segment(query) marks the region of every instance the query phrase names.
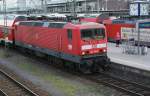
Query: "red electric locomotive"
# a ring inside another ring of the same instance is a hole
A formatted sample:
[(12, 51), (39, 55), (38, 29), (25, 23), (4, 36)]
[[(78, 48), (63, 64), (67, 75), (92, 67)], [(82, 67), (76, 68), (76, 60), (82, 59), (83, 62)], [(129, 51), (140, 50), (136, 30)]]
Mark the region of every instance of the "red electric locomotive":
[(109, 58), (107, 56), (107, 36), (105, 30), (105, 26), (97, 23), (80, 23), (76, 24), (64, 22), (58, 22), (38, 21), (21, 21), (15, 26), (14, 37), (15, 37), (13, 43), (17, 46), (28, 49), (38, 52), (43, 53), (56, 58), (60, 58), (63, 61), (69, 61), (72, 63), (67, 63), (63, 62), (64, 64), (69, 65), (75, 65), (74, 67), (78, 68), (81, 71), (86, 73), (90, 72), (94, 72), (100, 69), (100, 68), (104, 68), (108, 66), (109, 62)]

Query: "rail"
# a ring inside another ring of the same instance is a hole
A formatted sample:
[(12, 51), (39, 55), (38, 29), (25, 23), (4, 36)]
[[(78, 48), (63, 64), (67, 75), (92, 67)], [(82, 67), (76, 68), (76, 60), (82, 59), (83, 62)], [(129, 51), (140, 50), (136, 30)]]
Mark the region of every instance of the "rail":
[[(7, 86), (7, 88), (11, 86), (12, 87), (13, 86), (14, 87), (13, 90), (14, 92), (14, 90), (19, 93), (12, 93), (15, 94), (19, 94), (27, 96), (40, 96), (38, 95), (32, 91), (24, 85), (17, 81), (9, 75), (0, 69), (0, 74), (2, 79), (6, 79), (5, 80), (4, 84), (5, 83), (8, 83), (8, 85), (6, 84)], [(11, 94), (10, 93), (10, 89), (8, 93), (7, 91), (9, 90), (5, 89), (6, 92), (4, 92), (4, 90), (0, 89), (0, 93), (4, 96), (8, 96), (7, 93)], [(4, 85), (2, 84), (0, 88)], [(1, 82), (3, 83), (2, 81)], [(16, 89), (18, 90), (15, 90)]]
[(0, 95), (3, 96), (9, 96), (7, 94), (0, 89)]
[(150, 88), (144, 86), (136, 83), (134, 82), (130, 82), (125, 80), (112, 77), (106, 74), (103, 74), (102, 72), (102, 74), (94, 76), (86, 76), (86, 78), (96, 82), (97, 83), (103, 83), (103, 84), (108, 86), (111, 87), (115, 88), (116, 89), (124, 92), (132, 96), (150, 96)]

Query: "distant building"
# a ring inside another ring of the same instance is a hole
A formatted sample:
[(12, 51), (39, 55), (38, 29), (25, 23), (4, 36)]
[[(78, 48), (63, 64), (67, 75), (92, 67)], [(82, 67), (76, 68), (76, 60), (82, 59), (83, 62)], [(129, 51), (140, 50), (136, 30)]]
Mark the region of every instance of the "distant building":
[(26, 10), (26, 0), (17, 0), (17, 9), (18, 11), (22, 11)]
[(134, 1), (132, 0), (57, 0), (56, 2), (54, 1), (49, 2), (47, 6), (48, 13), (49, 12), (72, 12), (74, 9), (74, 3), (76, 6), (75, 11), (78, 12), (93, 11), (107, 10), (112, 11), (124, 10), (129, 9), (129, 2)]

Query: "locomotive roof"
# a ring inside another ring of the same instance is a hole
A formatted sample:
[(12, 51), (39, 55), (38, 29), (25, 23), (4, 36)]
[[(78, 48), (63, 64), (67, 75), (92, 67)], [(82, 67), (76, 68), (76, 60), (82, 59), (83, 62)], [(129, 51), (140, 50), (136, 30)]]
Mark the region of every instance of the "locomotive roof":
[(82, 26), (87, 25), (93, 25), (98, 26), (102, 24), (91, 22), (81, 22), (81, 25), (84, 25)]
[(75, 23), (69, 22), (65, 22), (51, 21), (43, 21), (39, 20), (35, 21), (36, 20), (31, 20), (29, 21), (19, 21), (22, 22), (37, 22), (46, 23), (44, 22), (49, 23), (51, 23), (64, 24), (70, 23), (74, 25), (84, 25), (82, 26), (87, 25), (103, 25), (98, 23), (92, 22), (83, 22)]
[(19, 21), (22, 22), (37, 22), (46, 23), (44, 22), (51, 23), (60, 23), (58, 24), (62, 23), (60, 24), (65, 23), (66, 24), (68, 22), (60, 22), (48, 21), (44, 20), (46, 21), (36, 20), (37, 21), (33, 20), (29, 20), (31, 21)]
[(68, 23), (64, 22), (57, 22), (43, 21), (36, 21), (32, 20), (30, 21), (21, 21), (17, 24), (21, 25), (30, 26), (43, 27), (56, 28), (62, 28)]
[(35, 26), (40, 27), (41, 26), (42, 27), (57, 28), (64, 28), (62, 27), (69, 28), (73, 28), (77, 27), (81, 29), (88, 28), (97, 28), (104, 27), (104, 25), (102, 24), (91, 22), (81, 22), (77, 23), (65, 22), (57, 22), (51, 21), (53, 22), (49, 21), (21, 21), (20, 20), (19, 25), (31, 26)]
[(79, 22), (81, 23), (73, 24), (72, 23), (68, 24), (67, 28), (68, 27), (72, 28), (73, 27), (77, 27), (81, 29), (94, 28), (101, 28), (99, 27), (104, 28), (106, 27), (102, 24), (97, 23), (93, 22)]

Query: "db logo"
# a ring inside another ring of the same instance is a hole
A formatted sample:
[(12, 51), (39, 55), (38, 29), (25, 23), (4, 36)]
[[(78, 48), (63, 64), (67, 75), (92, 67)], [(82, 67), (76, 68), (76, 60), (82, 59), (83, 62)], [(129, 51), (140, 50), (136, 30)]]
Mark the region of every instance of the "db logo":
[(92, 48), (97, 48), (97, 45), (92, 45)]

